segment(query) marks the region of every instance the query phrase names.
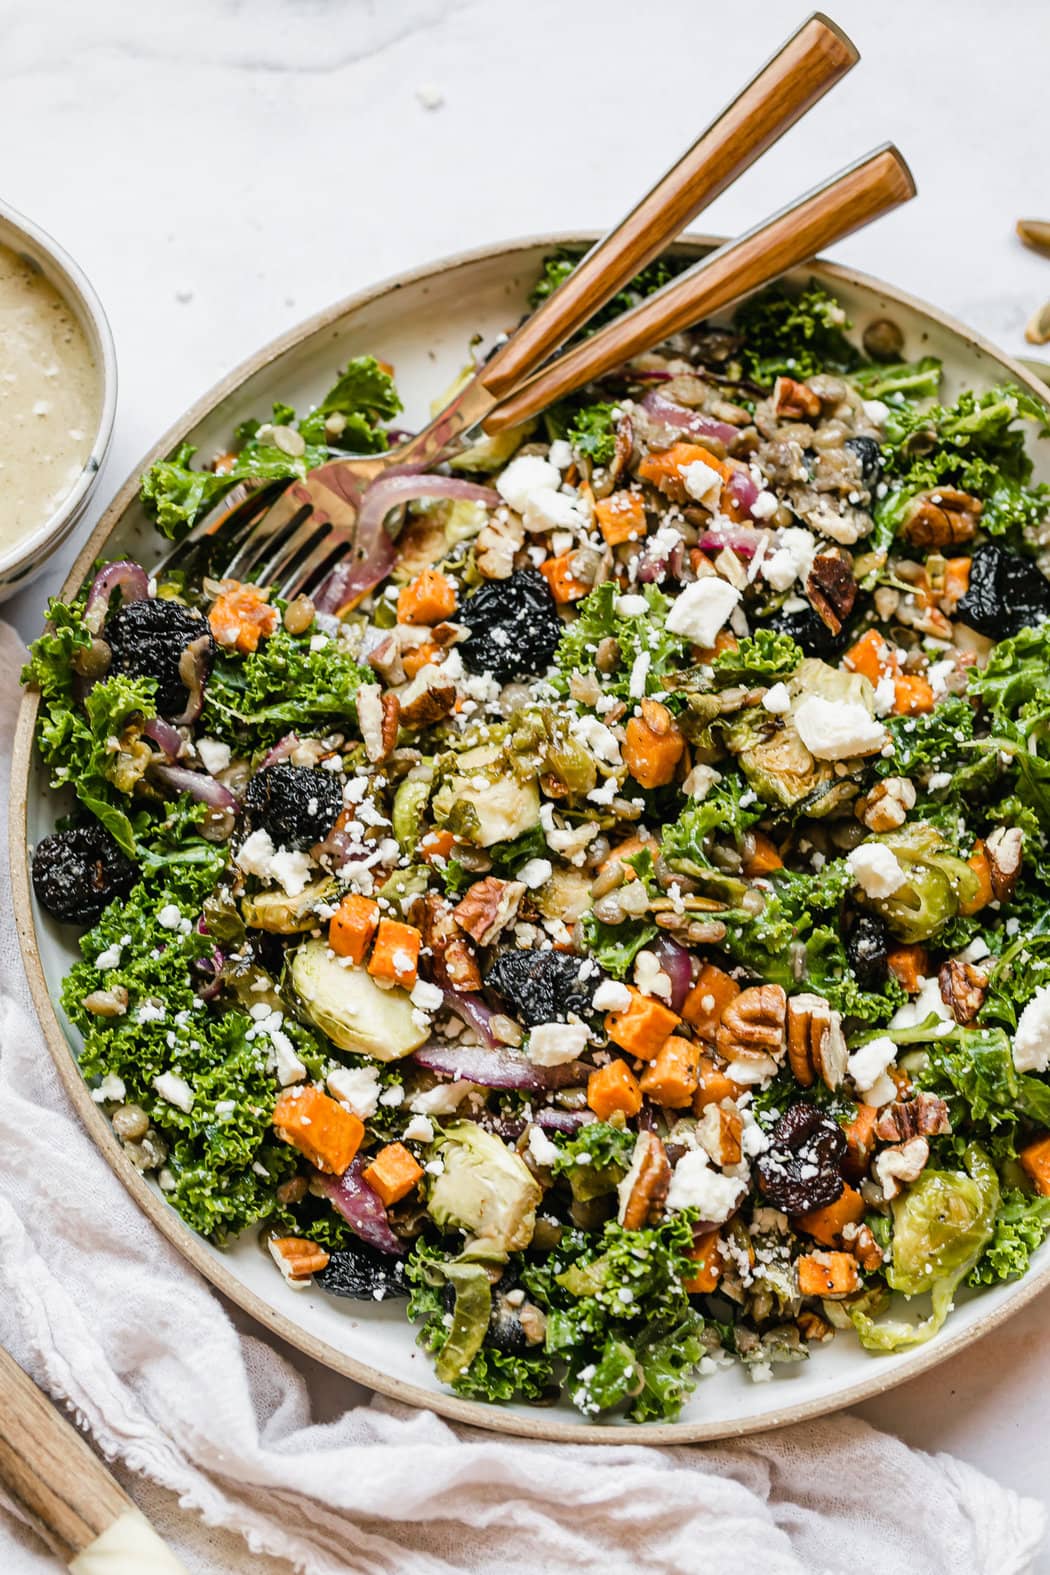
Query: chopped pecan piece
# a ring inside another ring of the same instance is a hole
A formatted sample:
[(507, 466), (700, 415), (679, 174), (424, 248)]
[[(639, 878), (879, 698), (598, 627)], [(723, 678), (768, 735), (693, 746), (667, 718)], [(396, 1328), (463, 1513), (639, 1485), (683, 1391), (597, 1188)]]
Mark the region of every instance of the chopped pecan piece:
[(507, 579), (513, 571), (515, 555), (524, 543), (524, 525), (518, 516), (499, 510), (480, 531), (475, 544), (475, 565), (480, 575), (487, 580)]
[(433, 893), (426, 896), (413, 913), (416, 922), (420, 924), (424, 947), (429, 948), (432, 975), (436, 983), (457, 992), (472, 992), (481, 987), (481, 975), (471, 944), (464, 936), (452, 915), (451, 907), (441, 898)]
[(842, 1234), (843, 1240), (862, 1268), (869, 1272), (878, 1269), (883, 1261), (884, 1254), (869, 1226), (863, 1223), (844, 1226)]
[(618, 1189), (620, 1202), (618, 1221), (627, 1229), (639, 1229), (660, 1217), (670, 1184), (671, 1168), (662, 1140), (651, 1132), (642, 1132), (638, 1136), (633, 1153), (631, 1167)]
[(1023, 850), (1023, 833), (1020, 828), (998, 827), (986, 838), (985, 849), (988, 859), (994, 896), (1000, 902), (1008, 900), (1014, 889), (1021, 869)]
[(876, 1136), (883, 1141), (901, 1143), (918, 1136), (930, 1137), (950, 1132), (950, 1119), (946, 1102), (936, 1095), (920, 1092), (912, 1099), (894, 1102), (880, 1112), (875, 1128)]
[(785, 1026), (787, 1011), (787, 995), (780, 985), (764, 984), (741, 991), (725, 1008), (716, 1034), (717, 1047), (727, 1061), (759, 1057), (779, 1057), (785, 1049)]
[(869, 829), (877, 833), (884, 833), (899, 828), (916, 802), (916, 789), (909, 779), (901, 777), (888, 777), (877, 783), (855, 806), (855, 816)]
[(358, 721), (367, 758), (373, 762), (377, 762), (383, 757), (383, 711), (381, 690), (378, 683), (361, 684), (357, 692), (357, 703)]
[(955, 489), (939, 487), (914, 498), (910, 503), (903, 527), (903, 536), (910, 544), (923, 548), (953, 546), (973, 540), (983, 505), (980, 500)]
[(400, 723), (400, 701), (396, 694), (388, 692), (383, 694), (381, 704), (381, 737), (382, 751), (381, 760), (387, 759), (396, 746)]
[(839, 1013), (832, 1010), (827, 1000), (815, 994), (803, 993), (791, 997), (787, 1003), (787, 1042), (789, 1063), (798, 1082), (805, 1087), (810, 1087), (818, 1076), (830, 1090), (840, 1087), (846, 1073), (848, 1054)]
[(624, 411), (616, 424), (614, 455), (609, 467), (610, 478), (614, 483), (626, 467), (630, 459), (633, 446), (633, 426), (629, 415)]
[(785, 421), (811, 422), (819, 418), (821, 411), (821, 402), (819, 396), (805, 384), (786, 376), (779, 376), (776, 381), (773, 392), (773, 405), (776, 416)]
[(899, 1193), (901, 1183), (909, 1183), (917, 1179), (929, 1159), (929, 1145), (926, 1138), (920, 1136), (912, 1139), (902, 1145), (885, 1149), (876, 1157), (873, 1167), (876, 1177), (882, 1188), (885, 1197), (890, 1200)]
[(952, 958), (942, 965), (938, 974), (938, 982), (942, 999), (959, 1025), (966, 1025), (975, 1019), (984, 1001), (988, 982), (988, 975), (976, 965)]
[(420, 670), (413, 682), (400, 698), (400, 721), (405, 727), (417, 728), (432, 725), (451, 713), (456, 701), (456, 686), (437, 666), (429, 665)]
[(516, 914), (527, 887), (523, 882), (502, 880), (495, 877), (488, 877), (473, 884), (453, 910), (452, 917), (467, 934), (480, 945), (490, 945)]
[(837, 636), (853, 608), (858, 588), (850, 564), (844, 559), (832, 554), (821, 554), (815, 558), (807, 582), (807, 595), (815, 610), (832, 635)]
[(806, 1309), (801, 1312), (795, 1321), (797, 1327), (804, 1340), (809, 1344), (826, 1342), (834, 1338), (834, 1329), (830, 1322), (811, 1309)]
[(295, 1287), (303, 1287), (313, 1274), (324, 1269), (329, 1261), (329, 1253), (308, 1239), (293, 1237), (271, 1237), (267, 1243), (270, 1254), (287, 1283)]
[(742, 1158), (742, 1147), (743, 1119), (735, 1108), (727, 1108), (723, 1105), (709, 1104), (704, 1108), (696, 1127), (696, 1139), (716, 1165), (723, 1167), (739, 1164)]

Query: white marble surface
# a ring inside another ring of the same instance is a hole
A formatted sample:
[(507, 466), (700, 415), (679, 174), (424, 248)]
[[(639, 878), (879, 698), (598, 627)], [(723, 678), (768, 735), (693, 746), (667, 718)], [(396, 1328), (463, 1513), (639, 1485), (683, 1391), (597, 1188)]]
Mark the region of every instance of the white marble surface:
[[(778, 0), (731, 6), (688, 0), (220, 0), (94, 0), (1, 0), (0, 105), (3, 196), (51, 230), (88, 270), (112, 317), (122, 378), (117, 434), (91, 519), (144, 451), (191, 400), (263, 341), (346, 292), (421, 261), (501, 237), (613, 221), (805, 13)], [(835, 253), (952, 311), (1017, 353), (1028, 312), (1050, 293), (1050, 262), (1022, 249), (1011, 233), (1018, 215), (1050, 216), (1046, 171), (1050, 10), (1043, 0), (838, 0), (833, 13), (859, 43), (864, 61), (844, 84), (709, 213), (708, 228), (742, 227), (881, 140), (892, 137), (914, 166), (920, 199)], [(1029, 1493), (1046, 1496), (1045, 1414), (1050, 1407), (1050, 1299), (1044, 1297), (966, 1355), (861, 1410), (871, 1420), (930, 1450), (951, 1450)], [(36, 630), (43, 593), (57, 585), (76, 548), (70, 543), (40, 583), (5, 609), (26, 636)], [(312, 1382), (322, 1418), (345, 1404), (352, 1387), (314, 1370)], [(442, 96), (440, 108), (423, 108), (419, 91)]]

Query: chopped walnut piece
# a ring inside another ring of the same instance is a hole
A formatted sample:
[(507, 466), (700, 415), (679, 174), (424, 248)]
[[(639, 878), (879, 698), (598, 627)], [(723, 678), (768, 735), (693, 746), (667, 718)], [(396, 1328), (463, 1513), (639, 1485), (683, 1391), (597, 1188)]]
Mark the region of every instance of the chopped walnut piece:
[(373, 669), (387, 684), (394, 685), (404, 683), (407, 677), (402, 660), (403, 655), (401, 642), (396, 632), (390, 632), (370, 653), (368, 659), (369, 664)]
[(642, 1132), (638, 1136), (633, 1153), (631, 1167), (618, 1188), (620, 1203), (618, 1217), (619, 1223), (627, 1229), (640, 1229), (659, 1218), (670, 1186), (671, 1168), (663, 1143), (653, 1132)]
[(914, 498), (909, 505), (902, 531), (904, 538), (912, 545), (925, 548), (952, 546), (971, 541), (975, 535), (979, 516), (983, 508), (981, 501), (963, 492), (950, 488), (938, 487)]
[(527, 888), (522, 881), (507, 881), (494, 877), (488, 877), (473, 884), (452, 912), (452, 917), (467, 934), (481, 946), (491, 945), (503, 929), (513, 920)]
[(821, 411), (821, 401), (818, 395), (805, 384), (786, 376), (779, 376), (773, 388), (773, 406), (776, 416), (783, 421), (794, 421), (811, 422), (819, 418)]
[(994, 897), (1001, 902), (1008, 900), (1012, 894), (1021, 870), (1023, 851), (1023, 832), (1019, 827), (997, 827), (985, 840), (985, 851), (988, 858)]
[(938, 974), (938, 982), (942, 999), (959, 1025), (966, 1025), (975, 1019), (984, 1001), (988, 983), (988, 975), (976, 965), (952, 958), (942, 965)]
[(901, 1183), (910, 1183), (918, 1178), (929, 1159), (929, 1144), (925, 1137), (919, 1136), (912, 1139), (902, 1145), (888, 1148), (878, 1154), (873, 1165), (873, 1170), (886, 1198), (891, 1199), (899, 1193)]
[(951, 1130), (947, 1103), (937, 1095), (921, 1092), (911, 1099), (896, 1102), (882, 1109), (875, 1126), (876, 1136), (883, 1141), (900, 1143), (918, 1136), (926, 1137), (944, 1134)]
[(899, 828), (904, 822), (908, 813), (915, 805), (917, 796), (915, 786), (909, 779), (901, 777), (888, 777), (875, 784), (869, 792), (856, 803), (855, 815), (867, 828), (876, 833), (884, 833)]
[(480, 531), (475, 543), (474, 561), (479, 574), (487, 580), (507, 579), (513, 571), (515, 555), (524, 543), (524, 525), (520, 518), (500, 509)]
[(847, 1069), (848, 1053), (839, 1013), (833, 1010), (826, 999), (815, 994), (803, 993), (791, 997), (787, 1003), (787, 1040), (789, 1063), (798, 1083), (809, 1088), (818, 1076), (833, 1091), (842, 1085)]
[(807, 1309), (801, 1312), (795, 1321), (797, 1327), (804, 1340), (809, 1344), (827, 1342), (834, 1338), (835, 1331), (830, 1322), (813, 1310)]
[(787, 1011), (787, 996), (781, 985), (764, 984), (741, 991), (725, 1008), (716, 1036), (717, 1047), (727, 1061), (760, 1057), (779, 1057), (785, 1050), (785, 1026)]

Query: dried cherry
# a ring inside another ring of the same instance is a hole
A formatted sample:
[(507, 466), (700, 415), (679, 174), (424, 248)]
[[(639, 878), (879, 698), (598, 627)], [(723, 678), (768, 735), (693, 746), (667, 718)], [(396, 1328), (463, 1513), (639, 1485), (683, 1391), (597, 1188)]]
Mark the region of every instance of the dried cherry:
[(850, 967), (861, 988), (867, 991), (880, 991), (885, 984), (888, 974), (889, 931), (884, 921), (875, 914), (855, 913), (845, 919), (845, 950)]
[(774, 1206), (789, 1214), (798, 1214), (833, 1204), (842, 1194), (844, 1181), (839, 1168), (846, 1153), (846, 1137), (836, 1121), (813, 1105), (798, 1101), (786, 1111), (771, 1132), (771, 1146), (757, 1158), (755, 1166), (760, 1192)]
[(972, 556), (968, 588), (957, 605), (957, 617), (987, 638), (999, 639), (1016, 634), (1022, 627), (1038, 624), (1050, 617), (1050, 582), (1032, 560), (1008, 551), (996, 542), (987, 542), (977, 547)]
[(406, 1281), (404, 1259), (382, 1253), (363, 1241), (356, 1241), (352, 1247), (332, 1253), (328, 1265), (314, 1276), (315, 1283), (324, 1291), (340, 1297), (368, 1301), (409, 1296), (409, 1287)]
[(264, 767), (250, 780), (242, 804), (254, 826), (268, 831), (274, 844), (291, 849), (306, 849), (323, 840), (331, 830), (343, 807), (341, 776), (323, 769), (280, 763)]
[(123, 852), (109, 833), (100, 824), (92, 822), (46, 836), (37, 846), (33, 857), (32, 877), (35, 894), (42, 907), (60, 922), (90, 925), (95, 923), (107, 905), (116, 898), (125, 897), (138, 879), (138, 868)]
[(882, 476), (882, 455), (880, 445), (874, 438), (864, 435), (846, 437), (843, 447), (855, 456), (859, 464), (862, 484), (872, 494)]
[(581, 978), (582, 959), (569, 954), (550, 950), (507, 949), (498, 956), (485, 977), (485, 983), (512, 1004), (519, 1019), (528, 1027), (565, 1019), (570, 1011), (583, 1015), (591, 1009), (594, 985), (598, 982), (597, 971), (593, 982)]
[(156, 696), (157, 709), (162, 716), (177, 716), (185, 711), (188, 701), (188, 689), (180, 673), (180, 664), (187, 645), (204, 637), (208, 642), (206, 668), (210, 666), (215, 644), (207, 623), (201, 614), (170, 599), (153, 597), (125, 604), (105, 622), (103, 636), (112, 653), (110, 672), (155, 679), (157, 685)]
[(517, 571), (506, 579), (490, 581), (473, 594), (462, 607), (462, 619), (470, 633), (457, 647), (466, 666), (474, 674), (490, 674), (499, 683), (542, 674), (551, 663), (563, 629), (554, 599), (546, 579), (533, 568)]

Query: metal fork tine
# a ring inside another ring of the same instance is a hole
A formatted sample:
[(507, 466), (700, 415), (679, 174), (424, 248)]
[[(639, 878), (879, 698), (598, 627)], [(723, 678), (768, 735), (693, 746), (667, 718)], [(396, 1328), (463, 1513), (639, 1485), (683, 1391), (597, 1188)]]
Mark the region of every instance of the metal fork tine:
[(166, 555), (155, 564), (152, 573), (159, 575), (181, 567), (207, 539), (222, 530), (224, 539), (232, 542), (241, 539), (257, 518), (274, 500), (275, 488), (286, 483), (246, 477), (229, 490)]
[(276, 543), (274, 550), (265, 562), (255, 566), (254, 578), (259, 585), (280, 585), (307, 549), (316, 542), (319, 534), (327, 535), (328, 527), (311, 512), (296, 526), (290, 535), (286, 535)]
[(329, 530), (311, 553), (294, 568), (294, 572), (281, 585), (280, 594), (288, 599), (303, 593), (316, 582), (323, 572), (333, 566), (332, 558), (350, 549), (350, 539), (345, 532)]
[(298, 529), (303, 523), (311, 518), (312, 510), (309, 503), (296, 503), (290, 508), (286, 507), (287, 493), (259, 519), (223, 571), (223, 577), (247, 581), (259, 579), (259, 569), (278, 549), (290, 533)]

